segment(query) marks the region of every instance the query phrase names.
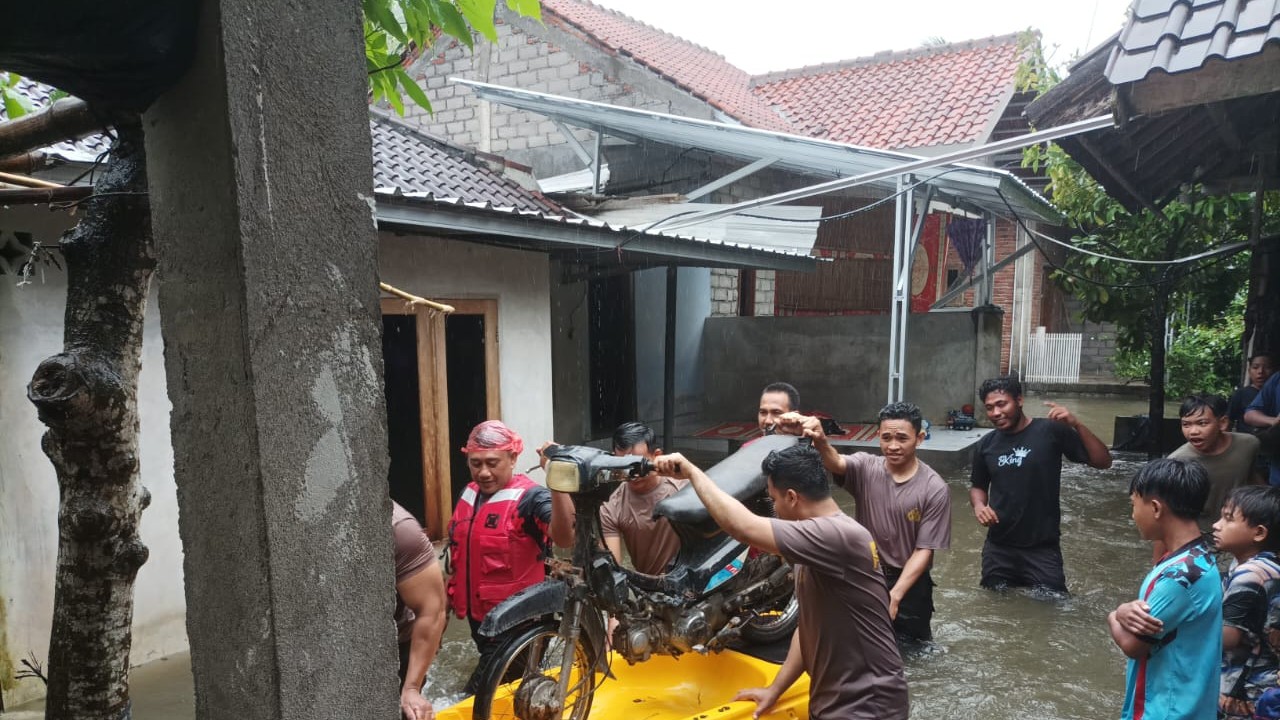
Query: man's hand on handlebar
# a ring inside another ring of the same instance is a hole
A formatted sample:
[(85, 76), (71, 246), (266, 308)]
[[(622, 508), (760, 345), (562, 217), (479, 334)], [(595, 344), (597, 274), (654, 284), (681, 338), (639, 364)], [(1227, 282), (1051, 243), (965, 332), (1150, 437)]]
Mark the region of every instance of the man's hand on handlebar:
[(676, 479), (690, 479), (691, 472), (699, 470), (692, 462), (679, 453), (671, 453), (659, 456), (653, 459), (652, 463), (656, 471), (661, 475)]

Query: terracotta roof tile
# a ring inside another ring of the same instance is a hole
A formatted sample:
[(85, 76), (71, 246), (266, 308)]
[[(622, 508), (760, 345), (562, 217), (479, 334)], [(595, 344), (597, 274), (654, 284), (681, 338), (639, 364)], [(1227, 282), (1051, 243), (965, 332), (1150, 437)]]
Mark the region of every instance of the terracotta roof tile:
[(710, 50), (619, 13), (583, 0), (543, 0), (544, 21), (565, 23), (585, 34), (608, 51), (631, 59), (746, 125), (770, 130), (790, 132), (796, 130), (750, 91), (750, 75)]
[(753, 80), (755, 93), (779, 109), (802, 134), (870, 147), (897, 149), (960, 144), (983, 140), (982, 134), (992, 126), (1013, 88), (1014, 77), (1022, 57), (1017, 34), (906, 52), (884, 53), (867, 58), (759, 76)]

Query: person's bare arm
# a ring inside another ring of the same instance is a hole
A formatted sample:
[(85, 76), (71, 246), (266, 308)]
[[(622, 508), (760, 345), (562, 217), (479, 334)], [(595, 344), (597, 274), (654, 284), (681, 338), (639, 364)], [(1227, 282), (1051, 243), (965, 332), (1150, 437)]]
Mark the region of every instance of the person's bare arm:
[(999, 519), (996, 513), (988, 504), (988, 495), (987, 491), (981, 488), (971, 487), (969, 492), (971, 505), (973, 506), (976, 519), (982, 526), (989, 526), (998, 523)]
[(718, 487), (698, 468), (678, 453), (655, 457), (654, 464), (659, 474), (679, 479), (688, 479), (711, 516), (722, 529), (732, 537), (753, 547), (776, 554), (778, 550), (771, 521), (767, 518), (757, 515)]
[(404, 681), (401, 691), (401, 709), (408, 720), (430, 720), (434, 715), (432, 705), (420, 694), (426, 674), (438, 650), (446, 622), (445, 610), (446, 596), (442, 572), (439, 563), (435, 563), (396, 585), (397, 592), (407, 608), (413, 611), (415, 616), (411, 629), (410, 650)]
[(1113, 640), (1126, 656), (1135, 659), (1141, 659), (1148, 656), (1150, 649), (1150, 645), (1123, 627), (1117, 617), (1117, 611), (1112, 611), (1108, 617), (1109, 629)]
[(1111, 467), (1112, 459), (1109, 450), (1101, 440), (1071, 412), (1067, 408), (1052, 402), (1044, 402), (1045, 406), (1049, 407), (1048, 419), (1065, 424), (1074, 429), (1079, 434), (1088, 456), (1087, 464), (1097, 469), (1106, 469)]
[(839, 453), (831, 444), (822, 428), (820, 418), (802, 415), (795, 412), (788, 412), (779, 417), (779, 427), (787, 430), (787, 434), (795, 434), (810, 438), (813, 442), (813, 446), (819, 451), (824, 468), (838, 478), (842, 484), (847, 467), (845, 456)]
[(1265, 414), (1262, 410), (1256, 409), (1248, 409), (1244, 415), (1244, 422), (1255, 427), (1271, 427), (1277, 424), (1278, 416), (1270, 416)]
[(556, 491), (550, 491), (552, 500), (552, 511), (549, 532), (552, 541), (557, 547), (568, 548), (574, 546), (575, 538), (576, 511), (572, 498), (569, 494)]
[(1231, 626), (1224, 625), (1222, 631), (1222, 647), (1224, 651), (1232, 650), (1240, 646), (1243, 639), (1243, 632), (1238, 628)]
[(611, 554), (617, 564), (622, 564), (623, 560), (623, 550), (621, 537), (617, 535), (605, 535), (603, 538), (604, 544)]
[(908, 559), (904, 566), (897, 582), (889, 592), (890, 600), (890, 620), (896, 619), (900, 602), (910, 589), (928, 569), (931, 563), (934, 551), (927, 548), (917, 548)]
[(803, 664), (799, 643), (799, 633), (793, 633), (791, 643), (786, 658), (769, 686), (762, 688), (749, 688), (739, 691), (732, 701), (752, 701), (758, 705), (753, 713), (753, 718), (759, 718), (770, 711), (784, 692), (793, 685), (803, 672)]

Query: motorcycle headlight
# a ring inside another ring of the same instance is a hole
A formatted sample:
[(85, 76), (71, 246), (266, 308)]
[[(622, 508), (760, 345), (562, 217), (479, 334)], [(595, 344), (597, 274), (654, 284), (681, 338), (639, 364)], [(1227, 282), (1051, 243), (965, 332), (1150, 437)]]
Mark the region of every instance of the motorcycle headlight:
[(574, 462), (558, 460), (550, 460), (546, 469), (547, 485), (551, 490), (568, 493), (575, 493), (579, 491), (581, 484), (581, 474), (578, 465)]

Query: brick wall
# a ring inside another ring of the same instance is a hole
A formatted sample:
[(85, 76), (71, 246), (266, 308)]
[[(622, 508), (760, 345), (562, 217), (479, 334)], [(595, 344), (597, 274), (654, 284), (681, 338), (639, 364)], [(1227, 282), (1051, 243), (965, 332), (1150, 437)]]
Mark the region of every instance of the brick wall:
[(738, 270), (716, 268), (711, 270), (711, 317), (732, 317), (738, 315)]
[[(708, 119), (714, 117), (711, 107), (624, 58), (614, 57), (572, 28), (559, 26), (549, 17), (547, 26), (509, 15), (497, 25), (498, 42), (478, 42), (474, 52), (448, 37), (411, 66), (408, 73), (425, 89), (433, 105), (434, 115), (416, 106), (407, 107), (406, 120), (426, 132), (534, 167), (540, 178), (581, 169), (582, 163), (567, 145), (555, 123), (541, 116), (479, 101), (470, 90), (447, 80), (456, 77), (559, 95)], [(589, 131), (574, 129), (575, 135), (590, 149), (595, 137)]]
[(1114, 358), (1116, 350), (1116, 325), (1112, 323), (1096, 323), (1085, 321), (1081, 316), (1081, 303), (1078, 299), (1070, 298), (1065, 302), (1067, 313), (1067, 327), (1063, 332), (1082, 333), (1080, 373), (1082, 377), (1111, 378), (1115, 377)]

